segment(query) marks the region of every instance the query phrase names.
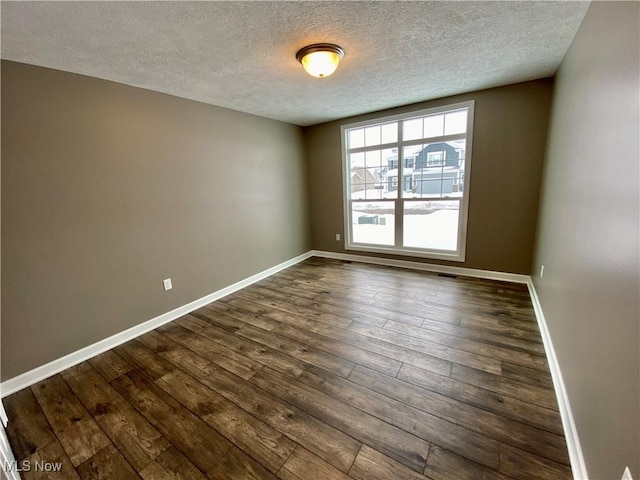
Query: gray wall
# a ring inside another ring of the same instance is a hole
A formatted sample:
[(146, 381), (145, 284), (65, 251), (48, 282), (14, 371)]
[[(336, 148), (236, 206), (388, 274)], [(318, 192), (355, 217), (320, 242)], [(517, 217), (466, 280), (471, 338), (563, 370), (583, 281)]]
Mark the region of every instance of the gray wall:
[[(2, 61), (2, 377), (3, 381), (140, 323), (310, 250), (307, 216), (307, 178), (302, 129), (295, 126), (145, 90), (83, 76), (6, 61)], [(164, 293), (161, 279), (172, 277), (174, 289)]]
[[(640, 478), (640, 454), (639, 261), (639, 71), (639, 3), (593, 2), (574, 41), (559, 70), (555, 87), (547, 158), (544, 173), (537, 244), (535, 252), (534, 279), (560, 364), (591, 479), (620, 479), (625, 465), (630, 467), (634, 478)], [(542, 263), (545, 267), (543, 279), (538, 276)]]
[[(525, 274), (530, 274), (541, 175), (545, 149), (552, 83), (550, 79), (543, 79), (436, 100), (318, 125), (305, 129), (309, 167), (310, 211), (312, 242), (314, 249), (336, 252), (358, 254), (344, 249), (344, 242), (335, 241), (335, 233), (344, 233), (340, 125), (372, 118), (475, 99), (475, 112), (466, 257), (466, 262), (448, 262), (411, 257), (393, 256), (401, 259)], [(367, 253), (372, 256), (386, 256)]]

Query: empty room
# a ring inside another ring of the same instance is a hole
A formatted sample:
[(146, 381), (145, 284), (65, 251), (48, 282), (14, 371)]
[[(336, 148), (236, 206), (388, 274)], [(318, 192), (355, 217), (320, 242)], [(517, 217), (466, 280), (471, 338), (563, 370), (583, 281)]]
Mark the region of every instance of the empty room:
[(329, 1), (95, 2), (1, 1), (1, 203), (0, 446), (2, 479), (541, 480), (640, 480), (640, 3), (635, 1)]

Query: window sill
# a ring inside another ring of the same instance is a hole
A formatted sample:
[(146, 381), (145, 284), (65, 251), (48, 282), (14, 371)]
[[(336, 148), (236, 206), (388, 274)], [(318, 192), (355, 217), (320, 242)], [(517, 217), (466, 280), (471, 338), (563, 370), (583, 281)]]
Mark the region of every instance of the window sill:
[(376, 245), (350, 244), (346, 244), (345, 249), (349, 251), (354, 251), (385, 254), (390, 255), (421, 258), (459, 262), (465, 262), (465, 252), (452, 252), (450, 253), (438, 251), (434, 251), (414, 250), (409, 248), (403, 249), (399, 249), (392, 247), (387, 247)]

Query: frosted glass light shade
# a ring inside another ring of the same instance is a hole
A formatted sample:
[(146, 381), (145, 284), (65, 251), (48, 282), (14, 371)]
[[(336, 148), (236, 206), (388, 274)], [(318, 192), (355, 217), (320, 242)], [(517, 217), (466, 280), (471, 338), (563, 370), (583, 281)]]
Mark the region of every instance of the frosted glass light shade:
[(307, 72), (314, 77), (323, 78), (332, 74), (337, 68), (340, 61), (344, 55), (344, 51), (339, 46), (332, 44), (315, 44), (303, 48), (297, 52), (296, 57)]

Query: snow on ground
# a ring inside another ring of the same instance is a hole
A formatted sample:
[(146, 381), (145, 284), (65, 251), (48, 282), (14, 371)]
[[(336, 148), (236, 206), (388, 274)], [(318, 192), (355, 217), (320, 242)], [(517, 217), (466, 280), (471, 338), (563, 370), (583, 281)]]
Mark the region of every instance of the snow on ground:
[[(436, 249), (453, 251), (457, 250), (458, 210), (437, 210), (431, 214), (405, 215), (404, 220), (404, 247)], [(364, 243), (390, 246), (394, 245), (394, 215), (386, 214), (378, 216), (379, 224), (357, 224), (358, 215), (354, 211), (353, 222), (353, 242), (358, 243)]]
[[(389, 192), (382, 189), (370, 189), (351, 193), (350, 197), (354, 200), (359, 200), (368, 199), (372, 200), (381, 199), (393, 199), (397, 198), (397, 191), (393, 191)], [(463, 196), (463, 192), (452, 192), (444, 194), (443, 198), (460, 198)], [(421, 198), (421, 194), (409, 192), (404, 192), (403, 198)], [(438, 197), (438, 195), (430, 194), (425, 194), (424, 197)]]

